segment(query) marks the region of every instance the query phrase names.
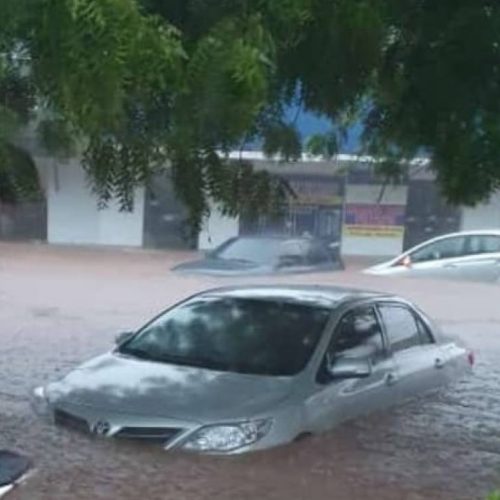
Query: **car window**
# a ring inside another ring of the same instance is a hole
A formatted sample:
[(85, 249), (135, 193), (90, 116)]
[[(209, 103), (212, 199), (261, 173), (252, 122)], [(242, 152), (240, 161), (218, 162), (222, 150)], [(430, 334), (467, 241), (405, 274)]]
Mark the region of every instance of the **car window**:
[(317, 383), (326, 384), (331, 380), (328, 374), (327, 366), (334, 364), (337, 359), (350, 357), (359, 358), (367, 358), (374, 364), (385, 358), (386, 354), (382, 330), (375, 311), (374, 307), (358, 308), (345, 314), (335, 328), (331, 341), (326, 351), (324, 358), (317, 375)]
[(473, 255), (488, 253), (500, 253), (500, 237), (492, 235), (475, 235), (468, 238), (467, 253)]
[(380, 313), (382, 318), (391, 347), (393, 351), (401, 351), (421, 344), (421, 331), (414, 315), (407, 307), (400, 305), (384, 304), (379, 306)]
[(420, 340), (421, 344), (430, 344), (435, 343), (434, 337), (432, 335), (428, 327), (420, 317), (416, 316), (415, 317), (420, 337)]
[(410, 254), (412, 262), (416, 263), (458, 257), (466, 254), (465, 243), (465, 237), (450, 237), (424, 246)]
[(318, 307), (272, 300), (214, 297), (208, 296), (194, 299), (173, 308), (154, 320), (135, 337), (120, 347), (120, 352), (154, 361), (199, 367), (239, 373), (262, 375), (289, 376), (294, 375), (304, 369), (312, 354), (331, 314), (330, 308)]
[(383, 340), (382, 330), (373, 307), (367, 307), (354, 310), (346, 314), (340, 321), (334, 333), (328, 351), (331, 358), (348, 357), (368, 357), (374, 362), (379, 361), (384, 356), (385, 352)]

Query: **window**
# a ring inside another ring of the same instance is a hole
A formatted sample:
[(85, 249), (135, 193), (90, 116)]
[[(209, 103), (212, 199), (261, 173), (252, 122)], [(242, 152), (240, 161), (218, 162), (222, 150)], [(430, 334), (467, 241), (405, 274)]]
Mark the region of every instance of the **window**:
[(263, 375), (290, 376), (298, 373), (305, 368), (323, 332), (331, 313), (330, 309), (280, 301), (229, 297), (208, 296), (191, 300), (169, 310), (144, 328), (138, 335), (120, 347), (120, 352), (152, 361), (192, 366), (223, 371)]
[(430, 332), (428, 327), (420, 317), (416, 316), (415, 318), (416, 320), (420, 336), (420, 340), (421, 344), (430, 344), (435, 343), (434, 339), (431, 333)]
[(470, 236), (468, 239), (468, 244), (467, 253), (470, 255), (474, 255), (488, 253), (500, 253), (500, 237), (491, 235), (478, 235), (476, 236)]
[(465, 244), (465, 237), (451, 237), (427, 245), (417, 250), (410, 255), (412, 262), (416, 263), (458, 257), (462, 256), (466, 253)]
[(374, 364), (384, 358), (386, 354), (383, 338), (382, 330), (375, 311), (373, 307), (364, 307), (352, 311), (348, 313), (341, 319), (336, 328), (320, 369), (317, 375), (317, 382), (321, 384), (326, 384), (331, 380), (328, 374), (327, 367), (332, 365), (337, 359), (350, 357), (353, 358), (367, 358)]
[(365, 308), (357, 309), (345, 315), (340, 321), (334, 334), (329, 350), (330, 356), (334, 358), (345, 357), (367, 357), (371, 359), (375, 362), (384, 356), (385, 353), (382, 332), (373, 306)]
[(387, 335), (393, 351), (399, 351), (413, 347), (421, 344), (420, 336), (421, 334), (419, 326), (414, 315), (409, 309), (404, 306), (387, 304), (379, 306), (379, 309), (386, 329)]

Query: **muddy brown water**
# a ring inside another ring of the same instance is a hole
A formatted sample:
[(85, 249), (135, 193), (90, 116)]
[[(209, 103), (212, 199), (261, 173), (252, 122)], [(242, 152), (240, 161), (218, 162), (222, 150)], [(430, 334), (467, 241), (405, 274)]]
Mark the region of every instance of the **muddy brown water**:
[(391, 291), (412, 299), (441, 323), (447, 331), (460, 337), (476, 351), (477, 363), (474, 375), (437, 394), (421, 398), (403, 406), (353, 421), (321, 436), (270, 451), (240, 457), (220, 458), (163, 452), (155, 448), (93, 439), (56, 428), (34, 416), (29, 405), (30, 389), (66, 373), (78, 363), (109, 348), (116, 332), (138, 326), (154, 313), (186, 295), (208, 287), (241, 281), (177, 277), (167, 272), (170, 266), (188, 256), (172, 253), (58, 248), (1, 244), (0, 249), (0, 446), (30, 454), (38, 468), (28, 482), (12, 494), (12, 500), (170, 499), (181, 500), (216, 499), (307, 500), (382, 499), (479, 499), (500, 484), (500, 287), (463, 283), (375, 278), (358, 274), (356, 264), (344, 273), (294, 277), (278, 281), (339, 284)]

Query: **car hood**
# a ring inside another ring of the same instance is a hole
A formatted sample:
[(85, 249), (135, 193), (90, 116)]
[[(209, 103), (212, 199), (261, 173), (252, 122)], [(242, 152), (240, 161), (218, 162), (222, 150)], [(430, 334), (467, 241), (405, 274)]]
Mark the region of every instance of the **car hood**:
[(59, 382), (50, 385), (47, 389), (47, 395), (52, 404), (64, 403), (82, 405), (120, 413), (191, 420), (205, 423), (227, 419), (244, 419), (267, 411), (272, 406), (287, 398), (291, 394), (293, 378), (283, 377), (258, 376), (215, 371), (146, 361), (110, 353), (91, 360), (72, 372)]
[(383, 272), (394, 270), (396, 271), (400, 269), (397, 269), (393, 268), (394, 263), (398, 261), (399, 256), (398, 258), (395, 258), (379, 263), (376, 264), (364, 269), (363, 272), (369, 274), (374, 274), (385, 273)]
[(172, 270), (178, 272), (199, 274), (222, 275), (260, 274), (261, 273), (271, 272), (273, 270), (272, 266), (263, 266), (256, 263), (236, 260), (214, 259), (201, 259), (180, 264), (172, 268)]

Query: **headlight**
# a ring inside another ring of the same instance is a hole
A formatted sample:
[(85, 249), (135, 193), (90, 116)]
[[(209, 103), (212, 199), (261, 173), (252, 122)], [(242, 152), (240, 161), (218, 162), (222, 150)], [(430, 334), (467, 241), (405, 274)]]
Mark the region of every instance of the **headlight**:
[(203, 427), (190, 436), (183, 446), (183, 448), (190, 451), (209, 452), (231, 452), (243, 447), (248, 446), (258, 441), (268, 433), (272, 425), (272, 419), (270, 419), (231, 424), (226, 424), (214, 425)]
[(38, 415), (43, 416), (47, 415), (49, 412), (49, 402), (47, 396), (46, 391), (44, 387), (39, 387), (34, 390), (32, 396), (31, 403), (34, 410)]

